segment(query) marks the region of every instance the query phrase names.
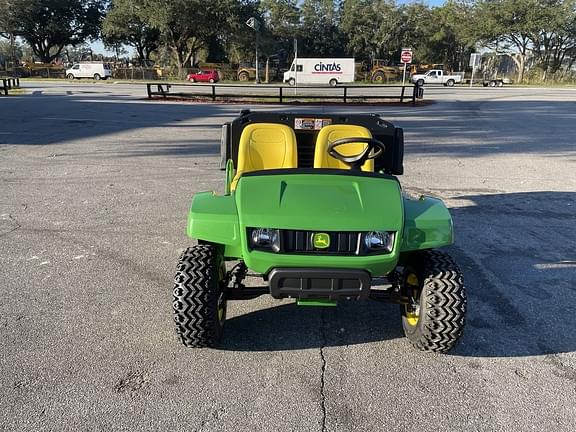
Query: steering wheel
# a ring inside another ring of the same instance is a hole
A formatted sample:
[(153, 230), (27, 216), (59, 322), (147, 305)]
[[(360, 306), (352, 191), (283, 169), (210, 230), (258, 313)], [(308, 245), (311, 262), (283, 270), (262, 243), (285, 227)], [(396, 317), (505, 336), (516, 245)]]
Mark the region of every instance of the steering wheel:
[[(336, 140), (329, 144), (328, 149), (329, 155), (338, 160), (348, 165), (351, 170), (361, 170), (361, 167), (367, 160), (376, 158), (385, 152), (386, 148), (382, 142), (374, 138), (356, 137), (349, 137)], [(343, 145), (353, 143), (363, 143), (367, 144), (365, 149), (356, 155), (346, 156), (338, 152), (336, 148)]]

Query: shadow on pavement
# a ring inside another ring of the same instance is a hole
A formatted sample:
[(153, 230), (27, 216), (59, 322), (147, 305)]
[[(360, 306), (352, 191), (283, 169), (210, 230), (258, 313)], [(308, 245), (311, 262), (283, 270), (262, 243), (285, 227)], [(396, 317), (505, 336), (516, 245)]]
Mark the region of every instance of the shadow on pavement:
[[(162, 142), (149, 143), (146, 148), (135, 147), (133, 153), (127, 149), (121, 151), (127, 156), (156, 156), (163, 155), (186, 156), (195, 155), (195, 148), (198, 144), (211, 147), (209, 151), (202, 150), (203, 154), (217, 154), (220, 124), (238, 115), (243, 106), (219, 104), (177, 104), (139, 101), (115, 92), (86, 92), (70, 86), (69, 96), (34, 93), (4, 100), (3, 121), (1, 126), (0, 145), (39, 145), (58, 144), (139, 129), (163, 127), (181, 128), (177, 134), (165, 136)], [(460, 100), (456, 108), (451, 105), (439, 108), (435, 105), (413, 109), (409, 106), (404, 110), (384, 105), (374, 106), (370, 111), (380, 111), (381, 115), (405, 129), (407, 154), (440, 157), (477, 157), (488, 154), (509, 154), (526, 153), (564, 156), (576, 154), (573, 138), (573, 125), (576, 120), (576, 111), (572, 101), (513, 101), (507, 100), (473, 101)], [(332, 107), (257, 106), (255, 110), (280, 110), (294, 112), (342, 112), (345, 107)]]
[(457, 245), (453, 252), (464, 273), (468, 295), (467, 327), (462, 343), (454, 351), (454, 355), (486, 357), (509, 357), (542, 355), (575, 352), (576, 348), (576, 224), (576, 192), (529, 192), (492, 195), (462, 196), (456, 199), (468, 201), (473, 205), (450, 209), (456, 225)]
[(327, 346), (346, 346), (394, 339), (403, 337), (399, 310), (398, 306), (380, 303), (373, 301), (365, 302), (342, 302), (336, 307), (325, 308), (309, 307), (300, 307), (292, 303), (253, 312), (230, 319), (227, 322), (221, 349), (237, 351), (269, 351), (306, 349)]

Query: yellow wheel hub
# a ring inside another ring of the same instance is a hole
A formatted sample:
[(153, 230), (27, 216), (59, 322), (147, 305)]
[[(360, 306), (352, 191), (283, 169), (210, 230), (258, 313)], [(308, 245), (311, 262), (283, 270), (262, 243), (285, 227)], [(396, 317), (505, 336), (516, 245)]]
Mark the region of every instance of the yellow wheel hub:
[[(418, 291), (419, 281), (417, 275), (411, 272), (406, 278), (406, 284), (414, 289), (414, 296), (416, 297)], [(418, 322), (419, 318), (419, 311), (410, 311), (406, 308), (406, 315), (405, 313), (406, 322), (411, 326), (416, 326)]]
[(414, 312), (407, 312), (406, 315), (406, 322), (411, 326), (416, 326), (418, 322), (419, 318), (418, 314), (417, 314)]
[(418, 277), (414, 274), (412, 273), (408, 275), (408, 276), (406, 279), (407, 284), (413, 286), (418, 286), (419, 282), (418, 281)]

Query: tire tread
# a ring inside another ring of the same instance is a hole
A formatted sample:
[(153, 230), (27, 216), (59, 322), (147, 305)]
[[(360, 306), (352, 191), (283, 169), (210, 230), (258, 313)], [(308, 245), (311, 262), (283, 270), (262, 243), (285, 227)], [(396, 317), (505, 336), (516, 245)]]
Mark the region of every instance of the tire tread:
[[(433, 250), (419, 253), (420, 267), (423, 271), (423, 292), (420, 297), (421, 308), (425, 313), (420, 318), (417, 331), (407, 334), (413, 346), (423, 351), (446, 353), (456, 345), (463, 333), (465, 322), (465, 316), (467, 303), (464, 283), (460, 269), (451, 256), (441, 251)], [(422, 302), (427, 302), (423, 306)]]
[(216, 246), (202, 244), (186, 249), (181, 255), (174, 280), (173, 297), (173, 308), (176, 331), (183, 344), (188, 347), (214, 347), (218, 343), (221, 333), (221, 325), (218, 321), (219, 269), (218, 251)]

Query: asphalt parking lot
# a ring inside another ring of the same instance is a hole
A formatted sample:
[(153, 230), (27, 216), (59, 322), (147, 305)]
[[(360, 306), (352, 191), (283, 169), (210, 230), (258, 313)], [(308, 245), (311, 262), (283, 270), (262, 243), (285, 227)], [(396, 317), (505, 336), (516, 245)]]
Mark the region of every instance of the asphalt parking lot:
[(402, 336), (399, 307), (372, 302), (343, 304), (331, 309), (299, 308), (289, 301), (277, 301), (268, 296), (231, 304), (222, 349), (187, 350), (176, 341), (171, 314), (172, 280), (179, 252), (191, 243), (185, 236), (186, 216), (191, 197), (200, 190), (223, 190), (224, 174), (218, 169), (220, 125), (248, 106), (146, 101), (144, 88), (129, 85), (26, 82), (23, 94), (0, 98), (0, 431), (115, 430), (259, 431), (573, 431), (576, 414), (576, 89), (478, 88), (426, 88), (426, 98), (436, 103), (424, 106), (283, 107), (259, 105), (253, 109), (376, 112), (405, 129), (405, 175), (400, 178), (405, 190), (441, 197), (452, 210), (457, 242), (449, 249), (463, 269), (469, 297), (467, 326), (461, 344), (447, 356), (416, 352)]

